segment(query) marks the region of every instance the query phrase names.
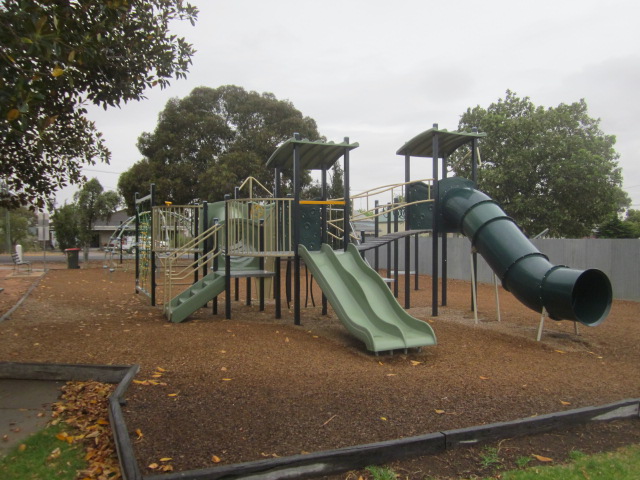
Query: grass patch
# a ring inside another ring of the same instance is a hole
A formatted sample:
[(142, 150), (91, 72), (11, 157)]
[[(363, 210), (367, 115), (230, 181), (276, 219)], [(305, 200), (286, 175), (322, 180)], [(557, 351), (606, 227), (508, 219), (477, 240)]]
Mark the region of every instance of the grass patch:
[(589, 456), (577, 452), (571, 456), (573, 461), (567, 465), (530, 467), (525, 470), (505, 472), (500, 477), (504, 480), (554, 480), (558, 479), (569, 480), (608, 480), (612, 479), (621, 480), (637, 480), (640, 476), (640, 445), (633, 445), (613, 452), (603, 453)]
[(371, 474), (373, 480), (396, 480), (397, 475), (392, 469), (387, 467), (374, 466), (370, 466), (365, 469)]
[(87, 463), (84, 459), (82, 444), (70, 444), (55, 437), (70, 428), (62, 423), (54, 426), (50, 426), (28, 438), (23, 444), (15, 447), (5, 457), (0, 459), (0, 477), (4, 480), (71, 480), (75, 479), (78, 471), (87, 468)]

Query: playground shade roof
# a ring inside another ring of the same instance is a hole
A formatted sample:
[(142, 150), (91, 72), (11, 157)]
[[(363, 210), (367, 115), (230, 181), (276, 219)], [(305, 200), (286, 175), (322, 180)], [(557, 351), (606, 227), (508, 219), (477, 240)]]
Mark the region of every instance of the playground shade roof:
[(354, 149), (358, 147), (359, 143), (350, 143), (344, 142), (340, 143), (304, 140), (300, 140), (293, 138), (287, 140), (278, 147), (267, 161), (267, 167), (274, 168), (293, 167), (294, 150), (297, 146), (299, 150), (301, 169), (318, 170), (330, 168), (337, 160), (344, 155), (345, 151)]
[(417, 135), (402, 146), (396, 153), (403, 156), (407, 155), (419, 157), (428, 157), (433, 158), (433, 139), (437, 134), (438, 138), (438, 157), (448, 156), (461, 146), (471, 141), (475, 138), (481, 138), (486, 136), (486, 133), (453, 132), (432, 128)]

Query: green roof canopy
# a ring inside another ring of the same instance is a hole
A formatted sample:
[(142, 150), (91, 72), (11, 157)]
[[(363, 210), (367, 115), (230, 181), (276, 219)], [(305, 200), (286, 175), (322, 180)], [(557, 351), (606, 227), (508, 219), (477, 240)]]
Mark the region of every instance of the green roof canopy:
[(433, 157), (433, 139), (436, 134), (438, 135), (438, 157), (448, 156), (461, 146), (469, 142), (475, 138), (481, 138), (486, 136), (486, 133), (453, 132), (432, 128), (419, 134), (404, 144), (397, 152), (398, 155), (407, 155), (419, 157)]
[(359, 143), (340, 143), (304, 140), (298, 140), (294, 138), (290, 138), (280, 145), (269, 158), (266, 165), (272, 168), (284, 168), (293, 166), (293, 157), (294, 147), (297, 145), (299, 149), (301, 168), (307, 170), (318, 170), (330, 168), (338, 159), (344, 155), (345, 149), (350, 150), (357, 148)]

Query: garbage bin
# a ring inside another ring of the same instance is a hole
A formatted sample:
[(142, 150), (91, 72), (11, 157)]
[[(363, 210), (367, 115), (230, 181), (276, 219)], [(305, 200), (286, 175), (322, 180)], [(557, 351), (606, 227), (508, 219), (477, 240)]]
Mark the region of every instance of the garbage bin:
[(67, 257), (67, 263), (68, 269), (76, 269), (80, 268), (79, 265), (79, 256), (80, 248), (70, 248), (65, 250)]

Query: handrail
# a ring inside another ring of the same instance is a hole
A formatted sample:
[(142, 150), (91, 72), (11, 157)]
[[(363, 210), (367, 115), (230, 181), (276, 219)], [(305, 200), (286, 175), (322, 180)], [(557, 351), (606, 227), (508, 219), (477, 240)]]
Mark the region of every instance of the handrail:
[[(291, 256), (293, 252), (292, 198), (239, 198), (227, 200), (228, 214), (227, 222), (229, 242), (228, 249), (229, 255), (261, 257), (278, 256)], [(259, 223), (262, 219), (264, 223), (265, 234), (264, 243), (264, 250), (259, 249)]]
[[(209, 264), (217, 256), (223, 251), (219, 247), (218, 232), (223, 228), (223, 224), (217, 223), (189, 241), (184, 245), (170, 253), (165, 259), (165, 279), (163, 293), (163, 300), (165, 310), (173, 296), (173, 287), (176, 281), (183, 280), (195, 270)], [(185, 265), (181, 265), (181, 269), (174, 271), (174, 264), (185, 255), (196, 251), (201, 253), (203, 243), (210, 238), (213, 238), (213, 249), (189, 263)]]
[(259, 187), (261, 187), (268, 196), (273, 196), (272, 192), (253, 176), (248, 176), (242, 183), (238, 189), (239, 192), (244, 188), (247, 183), (249, 183), (249, 199), (253, 198), (253, 182), (257, 183)]

